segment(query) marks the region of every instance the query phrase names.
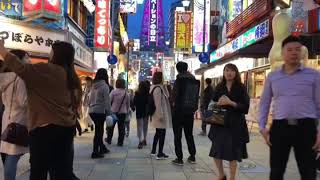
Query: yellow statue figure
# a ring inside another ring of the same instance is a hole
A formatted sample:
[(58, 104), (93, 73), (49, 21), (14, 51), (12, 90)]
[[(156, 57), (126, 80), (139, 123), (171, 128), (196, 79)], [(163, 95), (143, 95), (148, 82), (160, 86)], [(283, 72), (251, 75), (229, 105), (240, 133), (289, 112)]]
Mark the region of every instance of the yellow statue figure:
[(277, 14), (273, 17), (272, 23), (274, 40), (273, 45), (269, 53), (270, 64), (271, 66), (271, 71), (273, 71), (278, 68), (283, 64), (283, 61), (281, 52), (282, 48), (282, 41), (290, 35), (290, 31), (291, 17), (285, 12), (281, 12)]

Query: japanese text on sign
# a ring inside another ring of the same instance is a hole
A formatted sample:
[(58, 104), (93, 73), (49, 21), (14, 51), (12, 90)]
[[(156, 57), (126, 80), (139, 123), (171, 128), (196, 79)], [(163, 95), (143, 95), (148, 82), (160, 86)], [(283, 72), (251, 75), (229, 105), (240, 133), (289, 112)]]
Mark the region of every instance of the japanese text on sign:
[(17, 16), (21, 16), (22, 12), (22, 7), (21, 2), (22, 4), (21, 0), (4, 0), (0, 2), (0, 15), (2, 14), (6, 15)]
[(150, 21), (149, 38), (149, 42), (156, 42), (157, 40), (157, 11), (157, 0), (150, 0)]
[(189, 51), (191, 50), (192, 42), (192, 12), (176, 12), (175, 19), (176, 19), (175, 32), (175, 49), (181, 51)]
[(97, 48), (101, 48), (105, 49), (109, 48), (109, 39), (108, 35), (109, 19), (109, 0), (97, 0), (96, 9), (96, 13), (95, 32), (95, 47)]
[(56, 41), (64, 41), (65, 37), (63, 33), (53, 32), (42, 29), (36, 29), (31, 27), (18, 25), (9, 23), (2, 22), (2, 26), (0, 26), (0, 37), (6, 41), (6, 47), (9, 48), (18, 49), (22, 49), (28, 51), (43, 53), (48, 53), (52, 50), (51, 49), (52, 44)]

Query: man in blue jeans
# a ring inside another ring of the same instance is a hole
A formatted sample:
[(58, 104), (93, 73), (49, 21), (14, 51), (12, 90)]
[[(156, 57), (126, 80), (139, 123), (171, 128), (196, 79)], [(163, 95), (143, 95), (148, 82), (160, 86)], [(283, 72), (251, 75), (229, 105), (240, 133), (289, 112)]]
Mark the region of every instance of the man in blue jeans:
[[(271, 166), (270, 180), (283, 180), (285, 171), (291, 148), (293, 147), (300, 174), (302, 180), (316, 180), (316, 153), (320, 147), (320, 132), (317, 126), (320, 115), (320, 74), (318, 71), (305, 67), (301, 63), (301, 50), (302, 44), (299, 38), (290, 36), (282, 42), (282, 56), (285, 64), (279, 69), (269, 74), (266, 80), (263, 93), (261, 97), (259, 120), (260, 131), (270, 148), (270, 168)], [(266, 127), (270, 106), (273, 99), (273, 121), (270, 133)]]

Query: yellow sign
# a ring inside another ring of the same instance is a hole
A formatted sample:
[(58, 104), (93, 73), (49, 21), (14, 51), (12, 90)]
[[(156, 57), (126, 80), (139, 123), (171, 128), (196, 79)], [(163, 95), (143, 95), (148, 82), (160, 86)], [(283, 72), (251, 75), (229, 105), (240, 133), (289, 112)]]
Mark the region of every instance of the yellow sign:
[(190, 52), (191, 52), (192, 48), (192, 12), (188, 11), (189, 12), (175, 12), (175, 22), (176, 20), (175, 27), (175, 48), (177, 51)]

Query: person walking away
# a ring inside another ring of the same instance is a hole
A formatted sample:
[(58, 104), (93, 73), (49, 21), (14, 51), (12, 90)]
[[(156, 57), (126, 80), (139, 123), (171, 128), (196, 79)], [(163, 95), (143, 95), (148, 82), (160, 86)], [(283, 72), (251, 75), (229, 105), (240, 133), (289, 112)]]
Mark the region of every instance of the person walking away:
[[(208, 106), (210, 102), (211, 101), (213, 96), (214, 90), (212, 86), (212, 80), (210, 78), (206, 78), (205, 80), (206, 84), (206, 87), (203, 92), (201, 99), (200, 107), (202, 119), (204, 113), (208, 108)], [(207, 135), (206, 127), (208, 125), (202, 120), (202, 124), (201, 126), (202, 132), (198, 135), (205, 136)]]
[(141, 81), (139, 84), (138, 90), (136, 92), (133, 100), (133, 104), (135, 111), (136, 109), (137, 127), (137, 135), (139, 139), (138, 149), (142, 149), (144, 145), (145, 147), (147, 144), (146, 140), (148, 132), (149, 116), (147, 115), (146, 108), (148, 101), (149, 89), (145, 81)]
[(82, 112), (81, 121), (83, 125), (84, 129), (84, 132), (88, 132), (90, 126), (92, 132), (94, 129), (94, 124), (91, 118), (90, 119), (89, 110), (89, 101), (91, 89), (93, 81), (94, 80), (90, 77), (88, 76), (83, 80), (85, 81), (83, 91), (82, 101), (81, 112)]
[[(17, 123), (26, 129), (25, 134), (18, 134), (21, 136), (26, 136), (24, 137), (16, 137), (19, 138), (27, 138), (28, 135), (27, 130), (27, 123), (28, 119), (27, 114), (27, 94), (25, 84), (21, 78), (17, 76), (17, 74), (13, 72), (4, 72), (0, 74), (0, 90), (2, 93), (2, 97), (3, 103), (6, 108), (3, 115), (2, 124), (2, 137), (0, 149), (4, 167), (4, 180), (15, 180), (16, 178), (17, 165), (20, 157), (29, 152), (29, 148), (20, 144), (16, 144), (5, 140), (5, 131), (8, 131), (10, 124)], [(28, 53), (22, 50), (12, 50), (10, 52), (18, 57), (21, 62), (25, 63), (29, 63), (29, 58)]]
[(74, 48), (70, 43), (58, 41), (53, 44), (50, 56), (49, 63), (30, 64), (26, 64), (20, 61), (18, 57), (9, 52), (4, 46), (4, 41), (0, 39), (0, 55), (4, 57), (4, 62), (7, 67), (14, 72), (25, 82), (28, 99), (28, 123), (30, 146), (30, 180), (46, 180), (48, 171), (52, 180), (68, 180), (72, 179), (72, 156), (73, 136), (77, 113), (75, 108), (79, 107), (81, 99), (81, 86), (80, 81), (74, 69)]
[(170, 104), (169, 99), (169, 93), (167, 89), (163, 84), (163, 76), (162, 72), (156, 72), (153, 76), (152, 82), (153, 84), (150, 89), (150, 95), (153, 96), (155, 108), (155, 111), (151, 118), (151, 123), (154, 128), (156, 128), (156, 134), (155, 132), (151, 153), (151, 155), (154, 156), (156, 155), (156, 150), (157, 144), (159, 144), (158, 153), (156, 159), (159, 160), (166, 159), (170, 157), (164, 153), (163, 150), (165, 142), (166, 130), (166, 129), (171, 127), (172, 125), (172, 120)]
[(184, 165), (183, 159), (182, 144), (181, 140), (182, 138), (182, 131), (184, 128), (184, 132), (188, 147), (188, 150), (190, 154), (188, 158), (188, 162), (193, 164), (196, 163), (195, 154), (196, 156), (196, 149), (193, 136), (194, 113), (198, 108), (199, 91), (200, 83), (193, 75), (188, 72), (188, 64), (184, 62), (177, 62), (176, 68), (178, 72), (177, 79), (174, 84), (172, 93), (173, 119), (173, 125), (174, 139), (175, 151), (177, 158), (171, 162), (174, 164), (179, 165)]
[(218, 170), (219, 180), (227, 180), (223, 167), (223, 160), (229, 161), (230, 175), (230, 180), (235, 180), (236, 173), (237, 167), (237, 161), (241, 162), (243, 158), (244, 159), (248, 158), (248, 155), (246, 145), (249, 141), (249, 135), (247, 126), (245, 116), (248, 112), (250, 99), (247, 93), (245, 86), (241, 82), (240, 74), (237, 67), (233, 64), (227, 64), (224, 68), (223, 73), (223, 77), (222, 81), (218, 84), (213, 95), (213, 100), (219, 108), (225, 109), (226, 111), (224, 115), (224, 125), (220, 125), (214, 124), (211, 126), (210, 131), (208, 136), (212, 142), (212, 144), (209, 156), (214, 158), (214, 162)]
[[(289, 155), (292, 147), (294, 148), (294, 152), (300, 174), (302, 180), (316, 180), (316, 153), (320, 147), (320, 138), (319, 125), (317, 129), (318, 120), (320, 119), (320, 74), (318, 71), (305, 67), (301, 63), (301, 49), (302, 45), (301, 41), (298, 37), (290, 36), (282, 42), (282, 56), (285, 64), (279, 69), (269, 74), (266, 80), (263, 93), (261, 97), (259, 119), (260, 132), (270, 148), (270, 165), (271, 169), (270, 176), (270, 180), (283, 180)], [(273, 98), (273, 120), (270, 132), (266, 127), (270, 106)]]
[(108, 79), (108, 73), (106, 69), (101, 68), (97, 71), (91, 90), (91, 94), (89, 100), (89, 114), (95, 125), (95, 133), (93, 143), (93, 151), (91, 155), (92, 159), (105, 157), (103, 155), (110, 152), (104, 144), (103, 141), (104, 127), (104, 123), (107, 116), (111, 114), (111, 103), (109, 95), (109, 87), (107, 83)]
[[(117, 146), (123, 146), (125, 135), (125, 119), (130, 107), (130, 98), (125, 88), (125, 80), (123, 79), (117, 79), (116, 82), (116, 89), (111, 92), (110, 95), (111, 103), (112, 101), (111, 108), (112, 112), (115, 113), (118, 118), (117, 125), (118, 123), (118, 133), (119, 133)], [(111, 127), (108, 127), (107, 135), (107, 141), (110, 145), (111, 144), (114, 130), (115, 124)]]

